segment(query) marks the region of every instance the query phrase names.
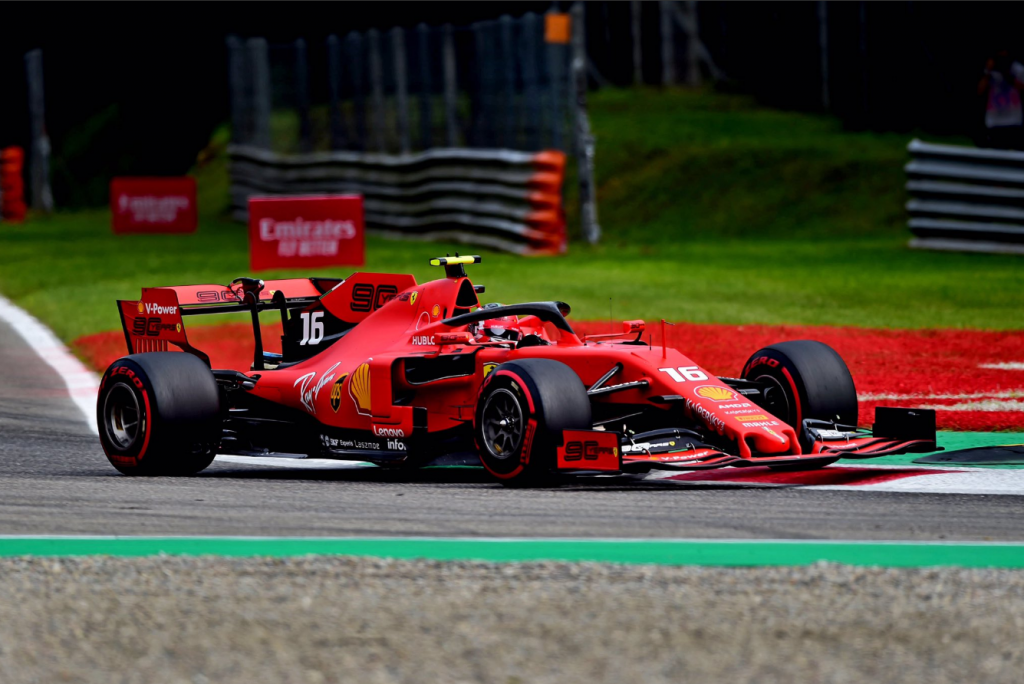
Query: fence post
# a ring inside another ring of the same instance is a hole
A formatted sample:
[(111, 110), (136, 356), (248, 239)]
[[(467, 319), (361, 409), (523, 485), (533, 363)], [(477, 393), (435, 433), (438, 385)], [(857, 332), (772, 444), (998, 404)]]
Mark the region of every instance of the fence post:
[(457, 143), (456, 63), (453, 30), (451, 24), (446, 24), (443, 28), (444, 92), (446, 128), (446, 146), (455, 147)]
[(501, 16), (499, 20), (501, 52), (501, 62), (504, 68), (503, 73), (504, 89), (503, 87), (502, 117), (503, 121), (499, 138), (499, 146), (504, 147), (517, 147), (516, 122), (515, 71), (516, 57), (513, 50), (513, 26), (511, 17), (507, 14)]
[(661, 46), (662, 68), (662, 86), (674, 86), (676, 82), (675, 57), (674, 30), (671, 2), (667, 0), (659, 0), (660, 16)]
[(395, 88), (398, 132), (400, 149), (401, 153), (408, 154), (411, 150), (409, 123), (407, 68), (405, 40), (405, 31), (400, 27), (395, 27), (390, 31), (391, 37), (395, 78)]
[(827, 111), (830, 109), (829, 76), (828, 43), (828, 31), (827, 4), (824, 0), (820, 0), (817, 4), (817, 12), (819, 39), (820, 65), (821, 79), (821, 98), (822, 108)]
[(421, 23), (417, 26), (418, 48), (418, 55), (420, 70), (420, 95), (419, 99), (420, 119), (420, 146), (422, 150), (432, 147), (432, 100), (431, 65), (429, 45), (429, 29), (426, 24)]
[(385, 152), (384, 127), (384, 114), (383, 75), (382, 58), (379, 32), (375, 29), (370, 29), (367, 33), (370, 56), (370, 74), (372, 98), (371, 136), (373, 147), (379, 152)]
[(346, 42), (353, 88), (353, 104), (356, 132), (355, 146), (357, 150), (366, 151), (367, 145), (366, 104), (364, 86), (363, 37), (354, 31), (346, 35)]
[(247, 42), (248, 53), (252, 79), (252, 110), (253, 126), (251, 143), (264, 149), (270, 149), (271, 145), (270, 132), (271, 96), (269, 60), (269, 53), (267, 41), (262, 38), (250, 38)]
[[(554, 42), (546, 42), (547, 72), (548, 70), (549, 112), (551, 119), (551, 146), (556, 149), (563, 149), (564, 103), (563, 89), (565, 80), (564, 67), (564, 46)], [(552, 10), (548, 13), (556, 13)]]
[(633, 75), (633, 85), (639, 85), (643, 83), (642, 56), (641, 15), (642, 9), (640, 0), (631, 0), (631, 20)]
[(699, 35), (699, 25), (695, 0), (685, 0), (682, 5), (684, 10), (681, 16), (685, 17), (684, 30), (686, 37), (686, 83), (690, 86), (699, 86), (702, 80), (699, 63), (701, 42)]
[(572, 70), (575, 92), (574, 114), (577, 161), (578, 165), (581, 230), (586, 240), (591, 244), (596, 244), (600, 238), (600, 227), (598, 222), (594, 181), (594, 153), (595, 141), (590, 129), (586, 106), (587, 80), (587, 59), (584, 43), (584, 31), (582, 7), (578, 2), (572, 9), (572, 47), (573, 51)]
[(236, 143), (248, 142), (245, 119), (246, 111), (244, 81), (244, 58), (241, 40), (236, 35), (229, 35), (226, 39), (226, 43), (228, 59), (228, 79), (231, 113), (231, 142)]
[(522, 50), (522, 69), (526, 116), (526, 144), (531, 151), (540, 149), (541, 106), (539, 101), (538, 82), (538, 16), (534, 13), (527, 13), (521, 20), (523, 37)]
[(307, 152), (312, 151), (312, 126), (310, 114), (307, 53), (305, 39), (296, 39), (294, 47), (295, 51), (295, 88), (300, 127), (300, 151)]
[(489, 74), (491, 60), (487, 59), (486, 51), (487, 41), (484, 33), (485, 27), (484, 22), (477, 22), (472, 25), (475, 51), (475, 67), (477, 90), (473, 110), (473, 118), (474, 144), (478, 147), (488, 147), (492, 145), (489, 133), (491, 124), (489, 120), (492, 115), (490, 103), (491, 95), (489, 91), (492, 84)]
[(345, 125), (341, 108), (340, 88), (341, 74), (341, 43), (337, 36), (332, 34), (327, 38), (328, 58), (329, 122), (330, 127), (331, 147), (336, 150), (345, 149), (346, 145)]
[(49, 213), (53, 211), (53, 200), (49, 176), (49, 170), (51, 145), (45, 128), (45, 107), (42, 54), (41, 49), (33, 49), (25, 55), (31, 135), (30, 168), (30, 177), (31, 207), (35, 210)]

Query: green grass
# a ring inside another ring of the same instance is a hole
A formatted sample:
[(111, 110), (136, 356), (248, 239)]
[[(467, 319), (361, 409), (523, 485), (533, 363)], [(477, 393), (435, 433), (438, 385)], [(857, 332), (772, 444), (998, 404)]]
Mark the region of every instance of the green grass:
[[(709, 93), (605, 90), (591, 97), (591, 117), (596, 138), (599, 210), (604, 239), (596, 248), (574, 240), (566, 257), (528, 259), (452, 245), (368, 239), (366, 270), (409, 272), (422, 281), (441, 275), (426, 265), (428, 257), (454, 250), (483, 253), (484, 263), (470, 270), (473, 278), (489, 288), (484, 300), (508, 302), (556, 298), (570, 302), (578, 319), (605, 319), (611, 302), (616, 317), (731, 323), (795, 323), (917, 328), (962, 327), (993, 329), (1024, 329), (1024, 259), (1010, 256), (920, 252), (908, 249), (903, 187), (908, 136), (844, 132), (832, 118), (765, 109), (742, 97)], [(18, 226), (0, 226), (0, 291), (50, 325), (62, 339), (119, 327), (115, 298), (137, 298), (140, 286), (228, 281), (248, 271), (246, 228), (223, 218), (227, 188), (223, 155), (215, 154), (198, 170), (201, 219), (199, 233), (189, 236), (113, 236), (106, 209), (61, 213)], [(222, 150), (224, 134), (221, 130), (210, 149)], [(346, 275), (347, 269), (323, 269), (319, 273)]]

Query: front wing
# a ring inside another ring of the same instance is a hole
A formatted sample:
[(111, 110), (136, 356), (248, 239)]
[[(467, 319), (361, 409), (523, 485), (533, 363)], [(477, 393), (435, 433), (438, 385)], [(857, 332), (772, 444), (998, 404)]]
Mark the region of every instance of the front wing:
[[(841, 458), (864, 459), (906, 453), (925, 453), (941, 450), (936, 443), (934, 410), (878, 408), (876, 412), (877, 420), (872, 430), (813, 420), (804, 420), (802, 440), (804, 453), (800, 454), (742, 457), (701, 441), (699, 434), (688, 430), (675, 428), (657, 430), (637, 435), (591, 432), (591, 436), (606, 442), (612, 434), (618, 438), (620, 452), (617, 464), (610, 458), (598, 463), (567, 462), (560, 456), (558, 466), (560, 470), (576, 470), (580, 469), (629, 472), (646, 472), (652, 470), (706, 470), (730, 466), (735, 467), (765, 466), (812, 469), (827, 465)], [(581, 439), (581, 432), (573, 432), (572, 439)]]

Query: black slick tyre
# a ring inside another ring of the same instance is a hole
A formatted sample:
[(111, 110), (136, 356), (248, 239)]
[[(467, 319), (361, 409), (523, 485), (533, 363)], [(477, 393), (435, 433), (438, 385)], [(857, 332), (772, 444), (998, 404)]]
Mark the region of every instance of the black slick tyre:
[[(810, 340), (799, 340), (773, 344), (754, 353), (743, 367), (742, 378), (763, 383), (768, 386), (760, 405), (791, 426), (804, 439), (802, 421), (808, 418), (856, 426), (858, 421), (858, 404), (854, 382), (847, 366), (837, 352), (824, 343)], [(824, 459), (807, 467), (820, 467), (838, 459)], [(804, 450), (812, 445), (804, 443)]]
[(205, 364), (193, 355), (179, 352), (154, 352), (127, 356), (115, 361), (103, 375), (97, 400), (97, 421), (101, 444), (110, 462), (119, 472), (130, 475), (191, 475), (205, 469), (214, 459), (221, 434), (220, 396), (214, 377)]
[(474, 434), (482, 465), (498, 481), (507, 486), (538, 486), (550, 482), (556, 466), (556, 450), (561, 442), (562, 431), (568, 429), (591, 429), (592, 421), (590, 401), (583, 383), (572, 369), (560, 362), (548, 359), (526, 359), (503, 363), (489, 374), (481, 387), (474, 420)]

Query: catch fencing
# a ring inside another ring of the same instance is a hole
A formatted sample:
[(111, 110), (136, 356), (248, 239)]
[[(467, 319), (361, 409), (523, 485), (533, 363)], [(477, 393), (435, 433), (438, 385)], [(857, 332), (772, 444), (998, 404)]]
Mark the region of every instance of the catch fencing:
[(906, 188), (910, 197), (906, 207), (910, 217), (909, 227), (914, 236), (910, 246), (924, 248), (972, 251), (1024, 253), (1024, 152), (928, 143), (915, 139), (907, 146), (912, 158), (905, 168), (908, 179)]
[(529, 151), (556, 149), (571, 152), (570, 44), (546, 40), (547, 17), (532, 12), (521, 17), (479, 22), (467, 27), (421, 25), (414, 29), (371, 30), (329, 37), (324, 45), (310, 45), (302, 39), (287, 43), (269, 43), (264, 39), (228, 37), (229, 81), (232, 106), (233, 142), (288, 154), (330, 150), (401, 154), (438, 147), (502, 148)]
[(565, 251), (566, 235), (561, 191), (566, 157), (561, 151), (530, 153), (508, 150), (479, 150), (460, 148), (438, 148), (415, 154), (391, 155), (341, 151), (283, 154), (245, 145), (232, 145), (229, 149), (232, 179), (231, 196), (234, 216), (241, 221), (248, 218), (248, 198), (255, 196), (340, 194), (363, 194), (366, 229), (386, 236), (474, 244), (522, 254), (552, 254)]
[(274, 45), (261, 38), (228, 38), (232, 119), (231, 178), (235, 216), (243, 217), (247, 198), (257, 195), (357, 192), (364, 195), (367, 227), (377, 232), (415, 238), (453, 240), (530, 254), (564, 251), (566, 242), (562, 192), (566, 154), (574, 154), (579, 165), (581, 220), (584, 235), (593, 243), (599, 235), (593, 189), (593, 140), (586, 117), (586, 65), (582, 53), (582, 6), (573, 15), (529, 13), (516, 20), (508, 16), (463, 28), (419, 26), (411, 32), (402, 28), (329, 37), (324, 46), (310, 46), (303, 40)]

